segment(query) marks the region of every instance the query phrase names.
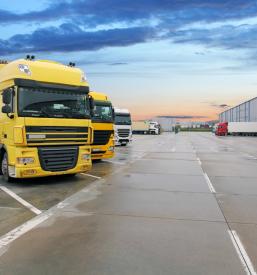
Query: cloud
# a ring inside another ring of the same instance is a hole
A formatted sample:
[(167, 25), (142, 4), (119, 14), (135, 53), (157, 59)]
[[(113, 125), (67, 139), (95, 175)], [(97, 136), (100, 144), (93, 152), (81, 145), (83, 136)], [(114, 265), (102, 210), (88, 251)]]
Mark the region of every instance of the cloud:
[(165, 115), (161, 116), (157, 116), (157, 118), (166, 118), (175, 119), (173, 118), (178, 119), (198, 119), (207, 118), (207, 116), (203, 116), (191, 115)]
[(111, 0), (107, 1), (103, 0), (78, 0), (68, 1), (63, 0), (59, 1), (51, 1), (49, 6), (40, 11), (32, 11), (21, 14), (0, 10), (0, 23), (22, 22), (27, 22), (31, 21), (38, 22), (50, 20), (65, 19), (69, 18), (78, 20), (80, 19), (89, 25), (94, 25), (125, 21), (130, 22), (136, 20), (148, 19), (154, 17), (174, 20), (172, 19), (182, 20), (186, 22), (191, 21), (197, 22), (202, 20), (207, 21), (211, 21), (238, 18), (244, 18), (256, 15), (256, 9), (257, 5), (255, 0), (208, 0), (204, 1), (200, 0), (142, 0), (138, 1), (124, 0)]
[(129, 63), (123, 62), (117, 62), (109, 64), (111, 66), (115, 66), (126, 65)]
[(135, 44), (145, 42), (155, 37), (155, 31), (153, 28), (143, 27), (135, 27), (123, 29), (99, 30), (101, 31), (89, 32), (85, 31), (81, 28), (73, 24), (66, 23), (57, 28), (58, 27), (43, 28), (37, 30), (31, 34), (20, 35), (16, 35), (7, 40), (0, 40), (0, 54), (4, 55), (16, 53), (21, 53), (50, 52), (55, 51), (60, 52), (85, 51), (90, 51), (112, 46), (126, 46)]
[(257, 38), (256, 34), (257, 30), (257, 25), (251, 25), (246, 24), (242, 25), (236, 26), (227, 25), (212, 29), (190, 29), (182, 31), (174, 32), (170, 32), (168, 35), (174, 43), (192, 43), (204, 45), (211, 47), (220, 47), (228, 49), (240, 49), (245, 48), (250, 49), (257, 48)]
[(227, 105), (229, 104), (223, 103), (209, 102), (203, 102), (201, 103), (207, 104), (211, 107), (222, 109), (225, 109), (230, 107), (232, 106)]
[[(127, 46), (154, 40), (162, 40), (166, 39), (178, 44), (199, 44), (211, 47), (221, 47), (229, 49), (242, 48), (252, 49), (257, 47), (257, 38), (255, 34), (257, 30), (257, 25), (247, 25), (235, 26), (227, 25), (212, 29), (187, 27), (189, 23), (203, 22), (218, 22), (230, 19), (239, 19), (257, 16), (257, 4), (255, 0), (189, 0), (142, 0), (138, 1), (124, 0), (111, 0), (107, 1), (101, 0), (67, 0), (55, 1), (51, 0), (46, 8), (40, 11), (32, 11), (20, 14), (0, 9), (0, 24), (8, 24), (21, 22), (27, 23), (32, 22), (47, 23), (48, 27), (52, 21), (53, 27), (38, 28), (34, 32), (26, 34), (17, 34), (8, 39), (0, 39), (0, 55), (6, 55), (20, 53), (54, 52), (90, 51), (108, 47)], [(204, 52), (195, 52), (196, 55), (204, 55)], [(56, 26), (58, 20), (62, 22), (60, 26)], [(105, 23), (105, 28), (98, 28)], [(180, 30), (185, 25), (188, 29)], [(124, 65), (122, 64), (109, 64), (113, 65)]]

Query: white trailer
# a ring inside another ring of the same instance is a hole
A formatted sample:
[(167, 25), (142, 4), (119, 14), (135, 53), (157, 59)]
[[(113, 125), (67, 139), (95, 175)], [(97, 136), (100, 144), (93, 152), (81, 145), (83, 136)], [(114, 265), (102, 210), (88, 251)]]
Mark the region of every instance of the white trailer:
[(249, 135), (254, 136), (252, 135), (257, 135), (257, 122), (229, 122), (228, 125), (228, 134), (233, 135)]
[(132, 130), (133, 134), (148, 134), (150, 133), (149, 130), (150, 127), (149, 122), (145, 121), (133, 121), (132, 124)]
[(158, 122), (152, 121), (134, 121), (132, 124), (132, 128), (133, 134), (150, 134), (159, 135), (160, 133), (160, 124)]

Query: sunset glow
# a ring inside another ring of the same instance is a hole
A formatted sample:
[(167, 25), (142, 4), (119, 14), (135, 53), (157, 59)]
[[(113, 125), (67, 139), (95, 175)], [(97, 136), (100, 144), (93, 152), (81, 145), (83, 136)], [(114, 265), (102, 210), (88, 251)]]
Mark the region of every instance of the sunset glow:
[(255, 59), (257, 49), (256, 36), (257, 22), (255, 1), (250, 0), (226, 1), (215, 0), (171, 1), (142, 0), (135, 3), (131, 1), (91, 1), (87, 0), (73, 1), (38, 1), (30, 0), (24, 5), (18, 0), (10, 1), (2, 0), (0, 6), (0, 28), (1, 32), (0, 47), (0, 58), (11, 60), (23, 57), (27, 54), (34, 54), (39, 59), (50, 59), (66, 63), (73, 61), (86, 72), (91, 89), (107, 93), (116, 106), (129, 108), (134, 119), (146, 119), (159, 115), (189, 116), (193, 119), (204, 121), (217, 119), (217, 114), (226, 108), (256, 96), (256, 72), (257, 63)]

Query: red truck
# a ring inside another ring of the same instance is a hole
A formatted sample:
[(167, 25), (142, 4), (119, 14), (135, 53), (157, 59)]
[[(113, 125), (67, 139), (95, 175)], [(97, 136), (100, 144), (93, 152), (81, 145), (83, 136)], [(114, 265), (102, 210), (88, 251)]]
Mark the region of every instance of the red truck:
[(224, 122), (222, 123), (218, 123), (215, 133), (217, 136), (226, 136), (228, 133), (228, 122)]

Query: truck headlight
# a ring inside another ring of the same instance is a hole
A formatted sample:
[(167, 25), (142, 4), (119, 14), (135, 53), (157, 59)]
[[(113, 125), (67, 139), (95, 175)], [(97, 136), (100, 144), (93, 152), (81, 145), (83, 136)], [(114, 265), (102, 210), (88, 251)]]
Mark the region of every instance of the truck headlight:
[(108, 149), (108, 151), (114, 152), (114, 147), (112, 146), (111, 145)]
[(22, 164), (27, 165), (25, 164), (30, 164), (34, 163), (34, 158), (30, 157), (19, 157), (18, 159), (17, 157), (17, 162), (18, 164)]
[(82, 158), (82, 160), (86, 161), (90, 160), (91, 156), (91, 154), (83, 154), (81, 158)]

